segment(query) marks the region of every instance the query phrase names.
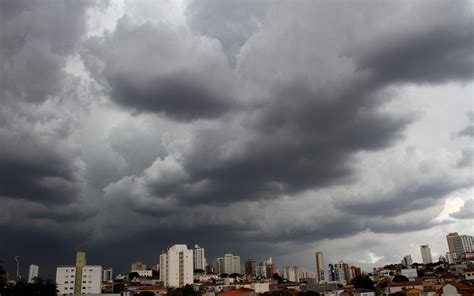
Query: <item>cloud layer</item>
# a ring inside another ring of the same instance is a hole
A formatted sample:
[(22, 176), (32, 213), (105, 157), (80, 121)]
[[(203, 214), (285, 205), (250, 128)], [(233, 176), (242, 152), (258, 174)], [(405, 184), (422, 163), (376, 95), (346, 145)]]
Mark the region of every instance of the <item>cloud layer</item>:
[[(45, 234), (41, 245), (49, 249), (53, 241), (64, 250), (89, 249), (93, 259), (119, 241), (122, 246), (98, 263), (124, 267), (139, 255), (122, 251), (145, 239), (151, 247), (143, 248), (141, 260), (157, 260), (158, 250), (172, 243), (204, 244), (210, 257), (229, 251), (245, 256), (266, 257), (270, 246), (279, 260), (299, 260), (317, 247), (329, 247), (345, 238), (355, 243), (351, 253), (367, 266), (377, 258), (394, 259), (387, 254), (380, 254), (384, 244), (377, 237), (407, 236), (423, 231), (440, 236), (472, 218), (472, 199), (446, 219), (439, 218), (452, 194), (469, 191), (472, 186), (472, 117), (466, 127), (465, 114), (470, 115), (474, 56), (471, 2), (425, 1), (396, 3), (303, 1), (296, 3), (259, 2), (255, 3), (200, 1), (160, 4), (151, 1), (96, 3), (6, 1), (1, 3), (1, 56), (0, 159), (0, 208), (8, 214), (0, 219), (0, 225), (13, 225), (2, 233), (11, 243), (0, 247), (0, 254), (11, 258), (19, 251), (30, 260), (39, 256), (20, 248), (28, 235)], [(42, 259), (41, 264), (66, 264), (66, 251)], [(372, 235), (373, 251), (369, 254), (363, 240)], [(395, 253), (405, 255), (404, 245), (395, 245)]]

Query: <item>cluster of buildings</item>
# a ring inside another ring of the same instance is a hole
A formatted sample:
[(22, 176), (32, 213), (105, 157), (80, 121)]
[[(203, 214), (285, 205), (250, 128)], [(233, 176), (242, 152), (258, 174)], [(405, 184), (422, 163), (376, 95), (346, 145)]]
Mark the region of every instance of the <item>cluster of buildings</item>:
[[(413, 262), (411, 255), (405, 255), (400, 262), (373, 269), (371, 273), (365, 273), (358, 267), (342, 261), (326, 264), (323, 252), (319, 251), (314, 253), (314, 270), (309, 270), (298, 266), (288, 265), (278, 268), (271, 258), (260, 262), (253, 259), (245, 260), (242, 271), (240, 257), (230, 253), (218, 258), (211, 265), (207, 262), (204, 248), (197, 245), (192, 249), (183, 244), (176, 244), (163, 251), (159, 258), (159, 263), (149, 267), (141, 262), (133, 262), (127, 274), (114, 276), (112, 268), (104, 269), (99, 265), (89, 265), (84, 251), (77, 252), (75, 265), (58, 266), (56, 272), (56, 281), (59, 295), (98, 295), (131, 296), (146, 292), (150, 295), (162, 296), (166, 294), (169, 288), (179, 288), (189, 285), (201, 296), (255, 296), (259, 294), (270, 296), (274, 292), (298, 295), (308, 292), (314, 292), (327, 296), (348, 296), (403, 295), (416, 296), (461, 295), (474, 295), (474, 249), (472, 236), (449, 233), (446, 237), (449, 251), (434, 261), (429, 245), (420, 245), (422, 263)], [(31, 264), (29, 272), (29, 282), (38, 276), (39, 267)], [(361, 288), (356, 282), (362, 278), (369, 281), (374, 285)]]

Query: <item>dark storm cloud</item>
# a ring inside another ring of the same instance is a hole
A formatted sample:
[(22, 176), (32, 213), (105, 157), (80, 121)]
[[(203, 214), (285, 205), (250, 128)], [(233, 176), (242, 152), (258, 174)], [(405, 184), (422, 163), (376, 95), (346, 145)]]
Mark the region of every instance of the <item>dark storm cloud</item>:
[(80, 172), (81, 168), (71, 161), (69, 157), (60, 151), (61, 147), (53, 147), (35, 141), (35, 135), (25, 134), (19, 136), (6, 135), (0, 132), (0, 139), (5, 142), (0, 149), (1, 153), (0, 160), (0, 196), (28, 199), (43, 203), (68, 203), (74, 200), (80, 192), (81, 187)]
[(226, 111), (229, 106), (225, 101), (219, 99), (220, 94), (213, 93), (205, 87), (197, 84), (192, 79), (186, 79), (186, 73), (178, 73), (174, 76), (162, 77), (143, 82), (132, 82), (129, 78), (111, 77), (109, 79), (112, 90), (111, 96), (116, 103), (135, 110), (139, 112), (161, 112), (170, 117), (179, 120), (187, 121), (199, 118), (214, 118)]
[[(123, 17), (119, 22), (115, 31), (101, 39), (93, 38), (87, 41), (82, 54), (86, 65), (98, 82), (110, 89), (110, 98), (115, 102), (136, 112), (156, 112), (181, 121), (188, 121), (201, 118), (215, 118), (226, 112), (234, 103), (229, 95), (230, 91), (230, 73), (226, 59), (217, 41), (203, 36), (194, 36), (183, 27), (174, 28), (165, 23), (154, 24), (149, 22), (140, 24), (132, 22), (129, 17)], [(104, 64), (102, 68), (96, 65), (100, 63)]]
[[(88, 2), (62, 1), (7, 1), (0, 2), (1, 15), (0, 24), (1, 50), (0, 57), (2, 66), (0, 75), (1, 93), (0, 121), (3, 125), (0, 129), (0, 196), (5, 197), (32, 200), (42, 203), (68, 203), (77, 198), (81, 187), (83, 168), (74, 151), (64, 138), (68, 131), (67, 122), (56, 114), (40, 107), (50, 96), (61, 95), (65, 74), (63, 69), (68, 55), (75, 49), (78, 39), (86, 27), (84, 15)], [(57, 121), (61, 122), (62, 127), (56, 128)]]
[(354, 57), (360, 69), (369, 69), (378, 80), (385, 82), (430, 83), (437, 83), (447, 81), (467, 81), (473, 79), (474, 69), (474, 48), (473, 44), (474, 28), (472, 20), (471, 6), (468, 1), (458, 1), (454, 3), (447, 1), (434, 1), (431, 5), (421, 6), (411, 15), (418, 17), (420, 24), (403, 25), (378, 35), (364, 44)]
[(427, 204), (432, 205), (440, 202), (448, 194), (459, 188), (469, 186), (469, 182), (461, 183), (456, 182), (454, 183), (450, 180), (442, 180), (438, 179), (420, 183), (414, 182), (405, 188), (398, 188), (385, 192), (376, 192), (370, 197), (365, 196), (361, 197), (354, 196), (352, 200), (336, 202), (336, 207), (349, 213), (370, 216), (374, 215), (381, 216), (393, 216), (405, 212), (426, 208)]
[(459, 211), (458, 211), (449, 215), (452, 217), (458, 219), (474, 219), (474, 199), (468, 199), (470, 200), (466, 200), (464, 204)]
[(24, 99), (31, 102), (40, 102), (60, 90), (62, 80), (65, 74), (63, 70), (66, 55), (74, 50), (80, 35), (85, 29), (84, 13), (87, 6), (87, 1), (14, 1), (8, 0), (0, 2), (0, 11), (2, 11), (2, 17), (0, 21), (1, 51), (2, 74), (0, 80), (2, 91), (2, 100), (10, 99), (17, 100)]
[[(373, 33), (378, 37), (362, 45), (350, 45), (351, 58), (359, 68), (370, 70), (367, 76), (364, 71), (337, 77), (337, 70), (346, 68), (351, 71), (350, 63), (342, 57), (333, 58), (334, 54), (343, 54), (348, 48), (335, 49), (325, 44), (318, 44), (303, 34), (302, 25), (281, 29), (275, 32), (264, 26), (260, 28), (263, 33), (254, 37), (240, 57), (245, 62), (245, 55), (252, 57), (257, 62), (268, 63), (288, 60), (287, 69), (260, 69), (253, 64), (239, 64), (237, 69), (245, 79), (247, 67), (254, 72), (249, 76), (270, 80), (267, 97), (261, 98), (252, 93), (246, 94), (259, 103), (249, 105), (247, 113), (239, 113), (225, 119), (237, 121), (238, 128), (230, 127), (223, 122), (215, 122), (224, 126), (197, 129), (192, 136), (189, 147), (176, 159), (157, 160), (142, 176), (133, 176), (108, 186), (107, 192), (134, 198), (127, 187), (132, 187), (146, 196), (151, 204), (156, 198), (157, 208), (149, 207), (147, 202), (136, 208), (145, 207), (148, 215), (154, 211), (162, 213), (165, 204), (192, 204), (205, 202), (224, 204), (245, 200), (275, 199), (285, 194), (292, 195), (308, 190), (353, 181), (352, 156), (359, 151), (374, 151), (388, 147), (400, 139), (405, 127), (415, 118), (411, 115), (395, 115), (382, 110), (393, 97), (383, 89), (399, 82), (416, 83), (428, 82), (436, 83), (470, 79), (472, 48), (469, 36), (472, 32), (469, 14), (464, 13), (467, 3), (460, 1), (446, 18), (434, 18), (429, 25), (420, 25), (418, 17), (422, 10), (417, 10), (408, 16), (409, 24), (415, 28), (412, 32), (404, 31), (405, 23), (394, 29), (390, 28)], [(409, 209), (421, 207), (422, 201), (434, 203), (463, 184), (437, 181), (433, 184), (414, 184), (411, 188), (395, 189), (386, 199), (372, 205), (363, 202), (340, 206), (355, 213), (366, 214), (378, 209), (389, 215), (396, 215)], [(337, 83), (320, 84), (320, 71), (308, 69), (309, 77), (293, 76), (286, 84), (275, 85), (271, 78), (279, 73), (300, 73), (301, 68), (293, 69), (292, 60), (299, 61), (294, 55), (299, 49), (281, 42), (287, 41), (287, 31), (294, 30), (298, 45), (318, 49), (321, 55), (313, 56), (309, 49), (308, 63), (328, 58), (328, 66), (321, 61), (322, 68), (336, 69)], [(257, 37), (268, 38), (267, 50), (251, 52), (259, 41)], [(445, 6), (444, 2), (429, 7), (430, 13), (441, 14)], [(144, 92), (151, 94), (160, 90), (147, 91), (150, 83), (145, 79), (143, 83)], [(134, 105), (141, 104), (141, 99), (132, 100), (133, 95), (126, 95)], [(126, 80), (136, 81), (135, 77), (120, 76), (124, 85)], [(315, 33), (314, 38), (327, 38), (326, 34)], [(300, 23), (313, 21), (312, 17), (303, 18)], [(324, 6), (330, 12), (338, 7)], [(257, 87), (268, 87), (268, 85), (257, 83)], [(332, 28), (324, 28), (333, 34)], [(456, 15), (463, 11), (462, 18)], [(150, 105), (151, 112), (157, 109)], [(122, 34), (119, 28), (115, 34)], [(121, 189), (128, 193), (120, 194)], [(271, 39), (265, 33), (272, 34)]]

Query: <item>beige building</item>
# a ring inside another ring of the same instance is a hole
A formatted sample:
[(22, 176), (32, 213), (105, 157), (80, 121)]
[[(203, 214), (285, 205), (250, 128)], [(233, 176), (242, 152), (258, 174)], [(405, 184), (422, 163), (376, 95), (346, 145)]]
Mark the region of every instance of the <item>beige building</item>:
[(160, 255), (160, 279), (164, 284), (165, 287), (182, 287), (188, 284), (193, 284), (193, 250), (188, 249), (186, 245), (182, 244), (178, 244), (170, 247)]

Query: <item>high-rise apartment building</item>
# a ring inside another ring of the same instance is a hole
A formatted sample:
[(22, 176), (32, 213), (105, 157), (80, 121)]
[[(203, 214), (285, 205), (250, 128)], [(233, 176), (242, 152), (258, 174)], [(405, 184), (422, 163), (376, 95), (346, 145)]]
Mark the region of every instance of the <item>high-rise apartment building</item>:
[(86, 254), (82, 250), (76, 253), (76, 266), (63, 266), (57, 267), (56, 274), (56, 282), (58, 291), (58, 295), (89, 294), (97, 294), (101, 293), (102, 275), (102, 267), (97, 265), (86, 265)]
[(282, 277), (286, 279), (291, 282), (299, 282), (300, 278), (300, 275), (298, 266), (284, 266), (282, 272)]
[(194, 269), (195, 269), (205, 270), (206, 264), (207, 266), (205, 255), (204, 248), (197, 245), (195, 245), (194, 254)]
[[(240, 256), (235, 256), (232, 254), (226, 254), (223, 259), (223, 272), (229, 274), (236, 273), (240, 274), (241, 272), (240, 260)], [(222, 258), (217, 258), (220, 259)]]
[(454, 253), (459, 254), (457, 255), (463, 254), (468, 252), (472, 252), (474, 251), (473, 240), (474, 236), (464, 235), (458, 235), (454, 240)]
[(178, 244), (170, 247), (160, 255), (160, 279), (164, 284), (165, 287), (182, 287), (188, 284), (193, 284), (193, 249), (188, 249), (186, 245), (182, 244)]
[(316, 278), (318, 283), (326, 280), (325, 277), (324, 256), (323, 258), (323, 252), (317, 251), (319, 252), (315, 252), (316, 266)]
[(426, 264), (433, 263), (432, 258), (431, 251), (428, 245), (421, 245), (420, 248), (422, 259), (423, 264)]
[(245, 263), (245, 273), (246, 275), (255, 276), (256, 274), (256, 261), (252, 259), (247, 259)]
[(32, 283), (34, 279), (34, 278), (38, 277), (39, 271), (39, 266), (32, 264), (29, 266), (28, 283)]
[(455, 249), (454, 244), (455, 239), (458, 237), (458, 233), (456, 232), (452, 233), (450, 233), (446, 236), (448, 247), (449, 252), (451, 253), (455, 253)]

